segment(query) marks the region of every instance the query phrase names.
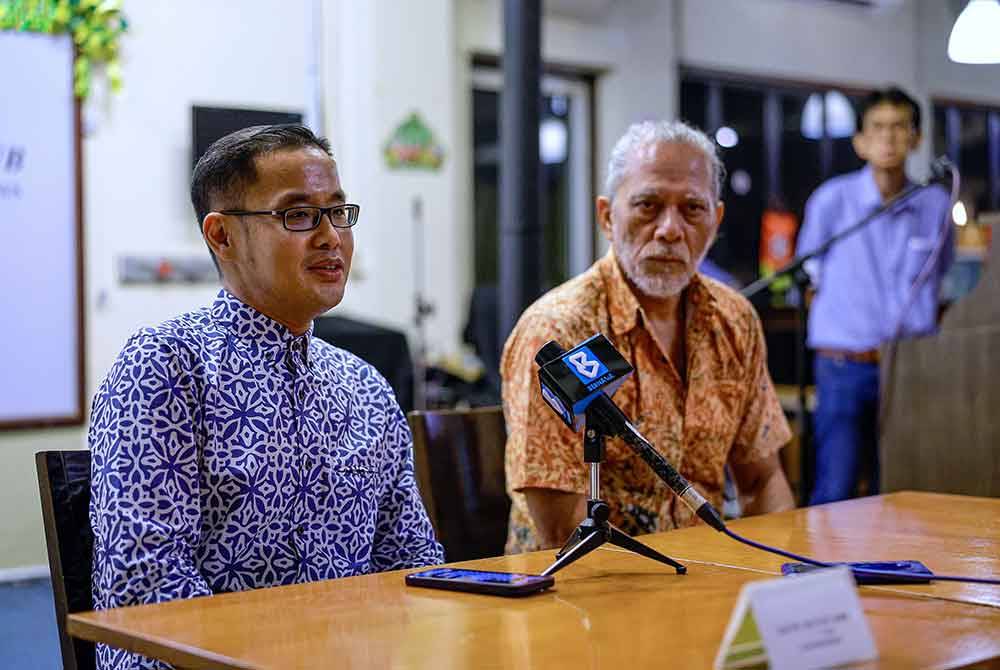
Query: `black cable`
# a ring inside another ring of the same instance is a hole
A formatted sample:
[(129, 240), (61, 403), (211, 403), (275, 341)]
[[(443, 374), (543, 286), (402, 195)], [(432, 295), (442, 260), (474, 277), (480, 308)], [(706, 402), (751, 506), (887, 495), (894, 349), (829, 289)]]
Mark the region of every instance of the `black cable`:
[[(700, 495), (694, 488), (653, 446), (635, 427), (626, 421), (626, 429), (618, 433), (654, 472), (665, 483), (707, 524), (730, 538), (754, 548), (818, 567), (828, 568), (848, 564), (826, 562), (797, 554), (748, 539), (730, 530), (713, 506)], [(900, 572), (865, 569), (849, 566), (855, 576), (888, 577), (916, 582), (947, 581), (1000, 585), (1000, 579), (983, 578), (910, 572)], [(611, 420), (603, 415), (612, 408), (617, 409), (611, 402), (594, 408), (602, 415), (599, 420), (603, 422)]]
[(729, 537), (754, 548), (819, 567), (827, 568), (848, 565), (855, 576), (890, 577), (897, 579), (908, 579), (916, 582), (939, 581), (948, 581), (1000, 585), (1000, 579), (970, 577), (947, 575), (939, 575), (931, 573), (915, 573), (862, 569), (850, 566), (845, 563), (835, 563), (825, 562), (803, 556), (748, 539), (726, 528), (721, 531)]

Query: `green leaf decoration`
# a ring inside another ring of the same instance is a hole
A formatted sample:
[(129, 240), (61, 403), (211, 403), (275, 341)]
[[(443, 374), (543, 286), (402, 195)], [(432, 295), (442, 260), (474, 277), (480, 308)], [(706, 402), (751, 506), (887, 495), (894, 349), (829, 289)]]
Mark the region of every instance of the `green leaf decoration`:
[(94, 66), (102, 67), (112, 92), (119, 92), (122, 88), (122, 71), (119, 59), (119, 44), (121, 36), (128, 30), (128, 24), (121, 12), (121, 0), (0, 0), (0, 31), (6, 30), (50, 34), (69, 34), (75, 43), (74, 90), (78, 98), (85, 99), (89, 95)]

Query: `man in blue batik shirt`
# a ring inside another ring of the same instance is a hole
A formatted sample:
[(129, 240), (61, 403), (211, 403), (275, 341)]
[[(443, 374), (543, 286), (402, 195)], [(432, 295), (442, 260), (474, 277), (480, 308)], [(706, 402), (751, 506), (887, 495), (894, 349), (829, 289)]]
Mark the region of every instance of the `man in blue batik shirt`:
[[(414, 481), (410, 431), (388, 384), (373, 367), (345, 351), (311, 337), (313, 319), (341, 302), (351, 264), (358, 207), (347, 202), (327, 142), (300, 125), (246, 128), (221, 139), (209, 148), (194, 170), (191, 192), (202, 233), (221, 272), (223, 287), (213, 304), (132, 336), (94, 398), (89, 437), (92, 459), (91, 523), (95, 534), (93, 589), (95, 607), (99, 609), (435, 564), (444, 560)], [(98, 668), (164, 667), (160, 662), (98, 644)]]
[[(817, 287), (808, 322), (808, 345), (814, 350), (818, 404), (815, 417), (816, 469), (810, 504), (830, 502), (854, 496), (862, 468), (870, 472), (869, 493), (877, 493), (879, 484), (877, 433), (879, 393), (879, 346), (896, 338), (932, 333), (937, 326), (939, 287), (952, 259), (952, 236), (948, 213), (949, 197), (942, 188), (922, 189), (916, 196), (877, 218), (861, 230), (837, 243), (819, 260), (818, 271), (811, 272)], [(802, 255), (817, 248), (832, 236), (860, 220), (910, 185), (905, 173), (905, 159), (920, 143), (920, 107), (911, 97), (896, 87), (869, 94), (860, 107), (854, 149), (868, 163), (862, 170), (831, 179), (816, 190), (807, 203), (797, 251)], [(919, 275), (927, 278), (913, 293)]]

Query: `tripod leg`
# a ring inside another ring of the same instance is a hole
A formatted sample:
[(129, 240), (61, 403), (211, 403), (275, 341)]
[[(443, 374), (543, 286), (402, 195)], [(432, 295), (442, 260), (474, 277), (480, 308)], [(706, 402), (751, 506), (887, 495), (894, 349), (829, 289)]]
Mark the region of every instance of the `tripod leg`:
[(605, 543), (607, 539), (604, 531), (600, 529), (593, 529), (574, 546), (555, 561), (551, 566), (541, 573), (544, 576), (551, 575)]
[(577, 527), (563, 546), (556, 554), (556, 559), (560, 558), (564, 555), (583, 539), (583, 532), (580, 527)]
[(615, 545), (646, 557), (671, 566), (675, 568), (677, 574), (686, 574), (686, 567), (670, 558), (647, 546), (622, 532), (613, 526), (608, 525), (610, 534), (609, 542)]

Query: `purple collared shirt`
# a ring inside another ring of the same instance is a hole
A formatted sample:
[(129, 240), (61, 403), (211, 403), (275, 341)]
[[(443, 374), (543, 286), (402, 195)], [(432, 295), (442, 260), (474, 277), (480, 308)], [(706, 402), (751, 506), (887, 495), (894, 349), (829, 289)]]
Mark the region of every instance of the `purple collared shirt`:
[[(903, 337), (932, 333), (936, 329), (939, 286), (953, 259), (952, 226), (945, 223), (949, 202), (948, 194), (940, 186), (922, 190), (906, 202), (881, 215), (861, 230), (843, 239), (818, 260), (817, 270), (809, 272), (818, 288), (811, 307), (808, 326), (809, 347), (861, 351), (872, 349), (893, 338), (913, 283), (923, 268), (942, 234), (948, 235), (935, 267), (906, 311), (902, 332)], [(801, 255), (817, 248), (832, 236), (857, 222), (881, 205), (882, 201), (870, 167), (833, 178), (819, 187), (807, 202), (804, 221), (798, 238), (797, 253)]]

